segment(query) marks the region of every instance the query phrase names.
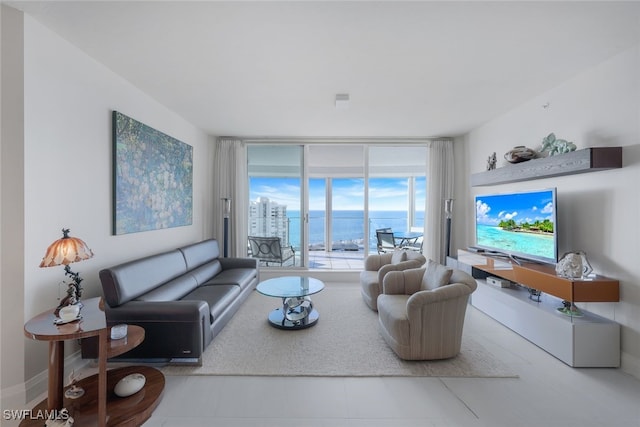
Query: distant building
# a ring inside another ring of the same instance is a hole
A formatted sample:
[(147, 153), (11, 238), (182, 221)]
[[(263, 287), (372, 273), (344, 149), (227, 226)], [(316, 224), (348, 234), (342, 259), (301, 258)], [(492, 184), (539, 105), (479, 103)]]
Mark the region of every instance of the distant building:
[(260, 197), (255, 201), (251, 201), (249, 207), (249, 236), (269, 237), (274, 236), (280, 237), (282, 244), (286, 246), (290, 245), (289, 240), (289, 219), (287, 216), (287, 209), (286, 205), (282, 205), (271, 201), (265, 197)]

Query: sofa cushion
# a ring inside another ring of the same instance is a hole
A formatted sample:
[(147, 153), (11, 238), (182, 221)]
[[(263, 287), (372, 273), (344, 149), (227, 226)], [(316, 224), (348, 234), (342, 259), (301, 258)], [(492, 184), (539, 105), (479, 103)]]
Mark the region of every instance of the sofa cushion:
[(189, 272), (195, 279), (199, 285), (203, 285), (211, 279), (222, 271), (222, 268), (219, 260), (215, 259), (200, 266)]
[(205, 285), (238, 285), (242, 289), (244, 289), (251, 285), (255, 281), (257, 281), (257, 270), (253, 269), (235, 268), (234, 269), (224, 270), (210, 280), (205, 283)]
[(404, 261), (408, 258), (407, 257), (406, 251), (402, 250), (396, 250), (395, 252), (394, 250), (391, 260), (391, 264), (398, 264)]
[(174, 301), (180, 299), (196, 288), (198, 284), (194, 276), (190, 275), (183, 275), (168, 282), (136, 298), (137, 301)]
[(445, 285), (449, 283), (453, 270), (450, 268), (436, 262), (432, 260), (428, 260), (426, 269), (422, 279), (421, 288), (423, 290), (432, 290)]
[(234, 301), (241, 291), (239, 285), (212, 285), (210, 286), (200, 286), (181, 299), (185, 301), (189, 300), (204, 301), (208, 303), (210, 311), (210, 322), (213, 323), (227, 308), (231, 306)]
[(213, 239), (209, 239), (179, 248), (179, 250), (183, 255), (188, 269), (191, 270), (207, 262), (218, 258), (220, 254), (217, 240)]
[(175, 278), (187, 272), (185, 261), (181, 252), (177, 250), (150, 256), (125, 263), (106, 269), (101, 270), (99, 274), (106, 302), (112, 307), (116, 307), (138, 297)]

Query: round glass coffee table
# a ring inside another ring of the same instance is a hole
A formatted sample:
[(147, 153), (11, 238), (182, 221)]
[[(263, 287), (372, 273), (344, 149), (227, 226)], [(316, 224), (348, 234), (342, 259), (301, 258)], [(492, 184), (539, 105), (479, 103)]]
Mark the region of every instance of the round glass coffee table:
[(274, 310), (269, 314), (268, 319), (271, 325), (277, 328), (290, 330), (291, 329), (303, 329), (313, 326), (317, 321), (319, 317), (318, 313), (313, 307), (310, 296), (324, 290), (324, 283), (317, 279), (308, 277), (294, 276), (289, 276), (265, 280), (257, 285), (257, 291), (266, 296), (282, 298), (282, 308), (278, 308)]

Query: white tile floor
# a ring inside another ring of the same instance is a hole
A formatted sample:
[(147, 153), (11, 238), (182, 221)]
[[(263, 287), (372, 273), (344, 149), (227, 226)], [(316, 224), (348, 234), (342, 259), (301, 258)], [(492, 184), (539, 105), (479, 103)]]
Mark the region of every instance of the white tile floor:
[[(569, 427), (640, 427), (640, 381), (617, 369), (579, 369), (571, 368), (473, 308), (469, 306), (466, 328), (491, 352), (496, 355), (518, 373), (519, 378), (389, 378), (221, 377), (211, 376), (167, 377), (164, 398), (144, 427), (175, 427), (208, 426), (247, 427), (293, 425), (297, 427), (376, 427), (475, 426), (510, 427), (556, 426)], [(249, 342), (246, 351), (252, 351)]]

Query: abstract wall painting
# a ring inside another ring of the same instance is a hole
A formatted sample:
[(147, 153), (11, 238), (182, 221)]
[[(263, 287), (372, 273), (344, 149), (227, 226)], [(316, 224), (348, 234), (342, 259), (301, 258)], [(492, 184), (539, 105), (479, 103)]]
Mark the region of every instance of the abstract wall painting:
[(193, 206), (193, 147), (114, 110), (113, 115), (113, 234), (117, 235), (191, 225)]

